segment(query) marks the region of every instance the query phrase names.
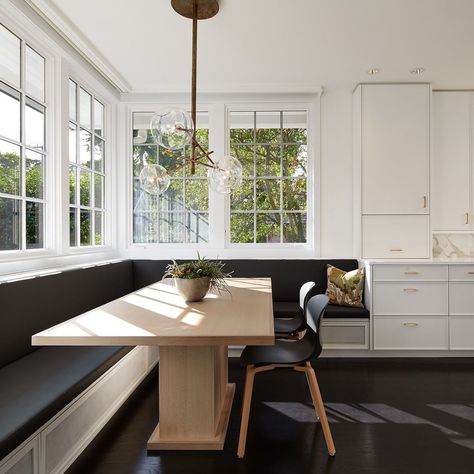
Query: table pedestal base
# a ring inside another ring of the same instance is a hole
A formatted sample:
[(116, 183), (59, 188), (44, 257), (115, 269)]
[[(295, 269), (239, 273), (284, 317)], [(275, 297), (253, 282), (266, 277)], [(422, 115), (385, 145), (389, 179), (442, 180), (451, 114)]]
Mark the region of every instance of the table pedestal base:
[(227, 346), (160, 346), (159, 373), (159, 423), (148, 441), (147, 448), (151, 450), (222, 450), (224, 443), (236, 384), (229, 384), (227, 369), (228, 365)]
[(147, 446), (147, 450), (222, 450), (224, 445), (235, 389), (235, 384), (228, 384), (226, 396), (222, 409), (217, 431), (215, 437), (208, 439), (199, 438), (194, 440), (190, 439), (182, 440), (162, 439), (160, 436), (160, 424), (158, 424), (148, 441)]

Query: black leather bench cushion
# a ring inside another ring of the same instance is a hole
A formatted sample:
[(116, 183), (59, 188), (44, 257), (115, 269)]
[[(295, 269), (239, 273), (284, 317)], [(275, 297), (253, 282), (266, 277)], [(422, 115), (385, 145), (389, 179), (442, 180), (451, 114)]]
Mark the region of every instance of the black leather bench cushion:
[(52, 275), (14, 282), (0, 284), (0, 368), (20, 358), (37, 349), (31, 345), (31, 336), (36, 333), (122, 296), (133, 291), (133, 272), (131, 260), (82, 269), (67, 271)]
[[(324, 318), (353, 318), (368, 319), (370, 315), (369, 311), (364, 308), (342, 306), (329, 304), (326, 309)], [(273, 302), (274, 317), (291, 318), (296, 314), (299, 308), (299, 304), (295, 302)]]
[(0, 369), (0, 460), (8, 454), (63, 408), (127, 353), (132, 348), (110, 347), (44, 347)]
[(352, 307), (335, 305), (329, 304), (326, 309), (325, 313), (324, 318), (353, 318), (368, 319), (370, 316), (370, 312), (365, 308)]
[[(314, 294), (325, 293), (327, 286), (327, 264), (333, 265), (343, 270), (348, 271), (358, 268), (358, 261), (354, 259), (340, 259), (330, 260), (308, 259), (289, 260), (231, 259), (222, 261), (226, 263), (225, 270), (233, 272), (233, 277), (272, 277), (273, 301), (298, 301), (300, 286), (307, 281), (315, 281)], [(161, 279), (166, 267), (170, 260), (134, 260), (133, 265), (135, 289), (141, 288)]]

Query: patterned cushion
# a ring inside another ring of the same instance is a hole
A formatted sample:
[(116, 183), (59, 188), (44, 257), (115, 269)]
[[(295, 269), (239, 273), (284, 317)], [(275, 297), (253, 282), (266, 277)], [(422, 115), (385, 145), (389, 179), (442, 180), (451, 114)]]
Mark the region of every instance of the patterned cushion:
[(343, 306), (364, 307), (362, 300), (364, 285), (364, 268), (346, 272), (328, 264), (327, 267), (327, 277), (328, 279), (326, 295), (329, 297), (330, 303)]

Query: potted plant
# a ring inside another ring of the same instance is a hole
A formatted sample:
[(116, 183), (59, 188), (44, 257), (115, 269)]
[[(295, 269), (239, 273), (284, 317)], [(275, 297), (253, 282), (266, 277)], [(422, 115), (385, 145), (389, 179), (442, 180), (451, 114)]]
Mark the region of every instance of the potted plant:
[(200, 301), (207, 293), (211, 289), (217, 289), (220, 294), (221, 289), (228, 291), (228, 287), (225, 278), (231, 277), (231, 273), (228, 273), (223, 270), (225, 264), (219, 261), (212, 261), (205, 258), (201, 258), (198, 252), (198, 259), (193, 261), (179, 264), (174, 260), (167, 266), (164, 278), (169, 277), (173, 277), (178, 293), (188, 302)]

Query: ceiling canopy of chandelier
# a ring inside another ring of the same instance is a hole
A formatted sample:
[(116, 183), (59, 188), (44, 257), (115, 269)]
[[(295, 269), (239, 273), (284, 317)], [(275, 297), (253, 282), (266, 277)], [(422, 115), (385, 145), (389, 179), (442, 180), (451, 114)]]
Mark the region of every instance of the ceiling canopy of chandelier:
[[(171, 169), (167, 169), (159, 164), (150, 164), (145, 166), (140, 174), (141, 187), (148, 193), (158, 195), (164, 193), (170, 185), (170, 174), (186, 166), (191, 166), (190, 172), (194, 175), (196, 165), (208, 167), (208, 179), (211, 189), (222, 194), (229, 194), (240, 186), (242, 179), (242, 165), (236, 158), (229, 155), (218, 158), (210, 158), (213, 152), (205, 150), (196, 139), (196, 97), (197, 75), (197, 26), (198, 20), (208, 19), (216, 15), (220, 9), (217, 0), (171, 0), (172, 7), (178, 14), (193, 20), (192, 43), (192, 76), (191, 99), (191, 114), (180, 108), (170, 110), (164, 113), (154, 113), (150, 125), (154, 138), (159, 145), (170, 150), (183, 150), (182, 163)], [(187, 145), (191, 147), (190, 158), (185, 157), (184, 150)]]

